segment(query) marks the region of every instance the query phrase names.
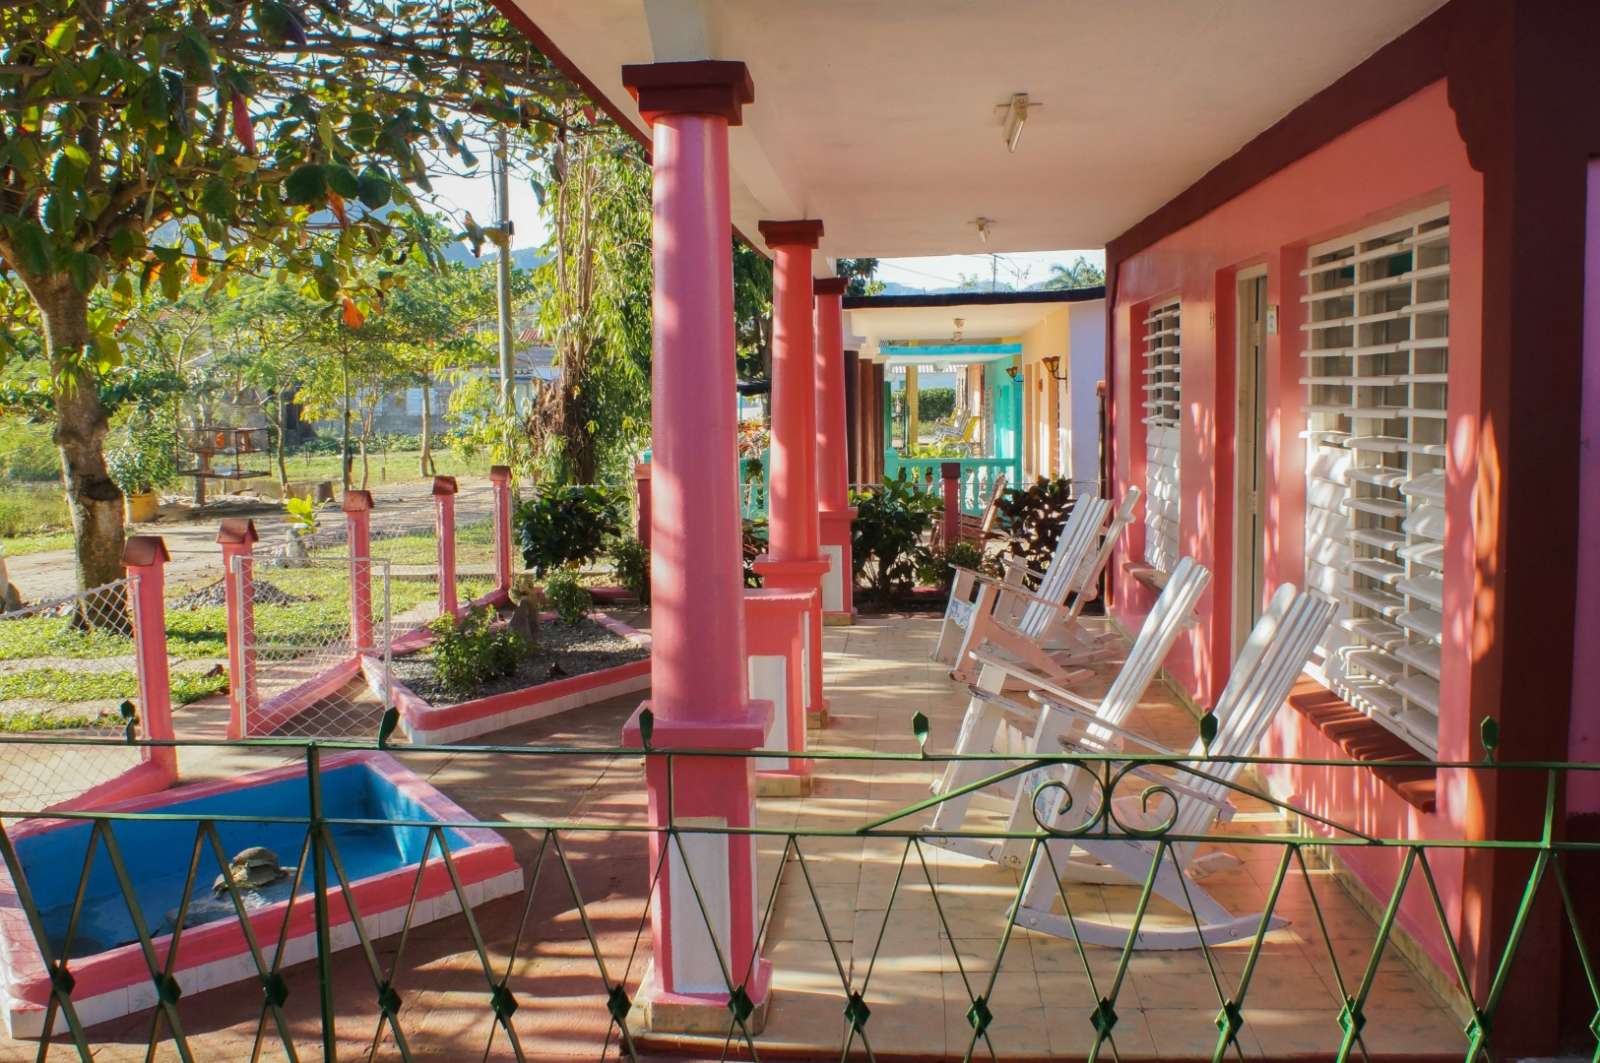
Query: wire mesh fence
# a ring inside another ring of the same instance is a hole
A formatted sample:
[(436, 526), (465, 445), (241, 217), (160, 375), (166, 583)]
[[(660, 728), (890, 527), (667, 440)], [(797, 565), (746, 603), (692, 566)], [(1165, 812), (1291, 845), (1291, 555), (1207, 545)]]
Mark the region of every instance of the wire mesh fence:
[(388, 563), (321, 554), (287, 561), (260, 550), (249, 562), (239, 557), (230, 576), (235, 585), (235, 631), (239, 631), (242, 681), (233, 698), (241, 707), (246, 735), (325, 737), (376, 736), (389, 701), (382, 663), (387, 657)]
[[(0, 733), (108, 738), (137, 734), (136, 716), (140, 693), (130, 580), (126, 579), (81, 592), (40, 602), (0, 615)], [(140, 763), (140, 751), (126, 746), (65, 746), (11, 745), (0, 747), (0, 804), (40, 807), (72, 800), (113, 779)]]
[[(765, 802), (755, 827), (726, 826), (676, 814), (670, 785), (662, 804), (644, 807), (638, 751), (604, 747), (409, 747), (395, 756), (472, 807), (452, 817), (341, 807), (321, 757), (346, 744), (268, 748), (302, 757), (309, 807), (79, 814), (50, 866), (13, 809), (0, 809), (0, 844), (13, 918), (0, 924), (41, 953), (27, 988), (31, 1023), (60, 1032), (48, 1047), (86, 1060), (112, 1037), (186, 1058), (339, 1058), (636, 1059), (663, 1050), (709, 1058), (1288, 1058), (1502, 1058), (1515, 992), (1565, 943), (1573, 948), (1585, 1007), (1598, 1007), (1583, 884), (1600, 845), (1560, 839), (1552, 829), (1565, 781), (1596, 765), (1432, 764), (1434, 768), (1544, 794), (1543, 818), (1484, 840), (1390, 838), (1326, 818), (1298, 819), (1296, 808), (1243, 781), (1226, 787), (1250, 822), (1198, 836), (1181, 830), (1186, 783), (1214, 777), (1225, 763), (1367, 772), (1362, 763), (1245, 758), (1060, 755), (1017, 761), (987, 754), (992, 776), (1040, 770), (1082, 778), (1095, 799), (1066, 825), (1051, 816), (1059, 791), (1036, 790), (1037, 817), (1022, 830), (977, 826), (952, 834), (927, 830), (921, 809), (848, 800), (848, 780), (894, 779), (909, 792), (952, 758), (911, 753), (814, 753), (829, 789), (816, 798)], [(709, 1003), (688, 1033), (653, 1008), (651, 909), (703, 946), (674, 956), (711, 972), (696, 992)], [(1489, 941), (1447, 886), (1463, 855), (1499, 858), (1520, 904)], [(132, 949), (145, 1018), (95, 1030), (86, 1024), (103, 1005), (89, 976), (95, 949)], [(467, 830), (497, 830), (520, 855), (522, 889), (492, 902), (462, 854)], [(750, 947), (732, 946), (728, 853), (743, 840), (754, 848)], [(238, 925), (236, 972), (220, 991), (196, 998), (194, 964), (213, 958), (205, 922)], [(381, 904), (360, 890), (372, 830), (403, 835), (393, 894)], [(1330, 860), (1368, 853), (1391, 860), (1393, 886), (1359, 905)], [(1142, 853), (1142, 870), (1114, 884), (1072, 867), (1080, 842)], [(724, 757), (771, 756), (773, 751), (652, 750), (667, 779), (687, 779)], [(1206, 941), (1201, 888), (1248, 912), (1248, 927), (1229, 942)], [(952, 852), (948, 840), (1022, 841), (1024, 866), (1010, 870)], [(273, 830), (278, 852), (260, 884), (239, 848), (253, 829)], [(1043, 877), (1065, 933), (1027, 926), (1028, 888)], [(139, 878), (139, 847), (159, 835), (169, 856), (160, 888)], [(482, 789), (483, 777), (564, 784), (588, 773), (599, 794), (529, 786)], [(1198, 936), (1187, 950), (1150, 951), (1147, 933), (1188, 925)], [(1409, 935), (1439, 957), (1428, 978), (1404, 951), (1401, 913), (1411, 911)], [(1229, 854), (1233, 870), (1199, 870), (1195, 848)], [(131, 915), (114, 926), (92, 918), (82, 896)], [(1084, 926), (1114, 924), (1117, 940), (1091, 944)], [(278, 907), (266, 918), (254, 903), (269, 890)], [(1154, 819), (1130, 819), (1129, 803), (1154, 812)]]

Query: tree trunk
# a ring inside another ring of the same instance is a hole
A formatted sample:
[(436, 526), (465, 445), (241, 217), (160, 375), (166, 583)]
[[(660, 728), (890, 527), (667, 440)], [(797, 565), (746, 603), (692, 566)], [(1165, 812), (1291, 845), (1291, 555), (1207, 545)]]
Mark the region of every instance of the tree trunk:
[(276, 422), (277, 426), (276, 441), (276, 460), (278, 468), (280, 486), (286, 499), (289, 479), (286, 460), (287, 440), (287, 412), (286, 389), (279, 387), (276, 390)]
[(108, 414), (98, 396), (97, 383), (92, 373), (83, 369), (77, 355), (90, 341), (87, 298), (64, 277), (35, 294), (44, 326), (47, 355), (58, 385), (54, 439), (61, 454), (63, 483), (73, 523), (78, 588), (88, 590), (123, 578), (123, 495), (108, 474), (103, 445), (109, 427)]
[(421, 420), (421, 449), (419, 474), (425, 478), (433, 475), (434, 465), (431, 452), (432, 440), (431, 409), (431, 379), (425, 374), (422, 379)]

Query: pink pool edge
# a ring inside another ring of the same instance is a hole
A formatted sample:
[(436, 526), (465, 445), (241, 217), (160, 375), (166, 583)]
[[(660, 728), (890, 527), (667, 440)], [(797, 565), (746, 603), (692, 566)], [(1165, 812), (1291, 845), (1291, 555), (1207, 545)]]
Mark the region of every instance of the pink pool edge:
[[(473, 906), (523, 890), (524, 876), (510, 845), (492, 829), (453, 826), (473, 818), (435, 788), (382, 751), (358, 751), (324, 756), (323, 779), (347, 768), (368, 773), (349, 785), (374, 787), (386, 801), (410, 810), (402, 818), (438, 821), (451, 839), (451, 856), (468, 903)], [(158, 825), (118, 823), (119, 843), (123, 829), (171, 827), (183, 838), (180, 854), (164, 847), (165, 856), (186, 870), (197, 821), (211, 814), (239, 814), (231, 803), (247, 799), (251, 790), (274, 799), (262, 815), (299, 816), (305, 812), (283, 810), (278, 797), (306, 791), (304, 765), (296, 763), (212, 782), (189, 785), (102, 806), (100, 812), (160, 811), (197, 802), (206, 807), (188, 819)], [(0, 865), (0, 1017), (10, 1038), (40, 1038), (50, 993), (50, 980), (11, 875)], [(154, 1007), (157, 993), (140, 946), (136, 941), (68, 960), (74, 984), (71, 997), (82, 1023), (92, 1025)], [(259, 973), (236, 917), (184, 928), (173, 974), (185, 997), (238, 982), (237, 992), (260, 998)], [(400, 931), (417, 877), (417, 859), (363, 877), (345, 858), (354, 900), (370, 940)], [(457, 913), (461, 908), (435, 844), (430, 853), (410, 925), (416, 926)], [(315, 957), (315, 919), (313, 898), (304, 891), (294, 898), (281, 970)], [(249, 912), (252, 931), (269, 967), (289, 900), (280, 900)], [(329, 888), (330, 938), (335, 951), (359, 944), (342, 891), (335, 878)], [(51, 844), (51, 835), (88, 829), (84, 821), (34, 820), (11, 832), (19, 853), (31, 845)], [(216, 862), (205, 846), (195, 896), (209, 895)], [(43, 896), (39, 878), (24, 855), (22, 862), (39, 909), (60, 903), (59, 896)], [(134, 861), (152, 859), (124, 843), (123, 854), (137, 888), (141, 878)], [(165, 964), (172, 936), (152, 936), (158, 962)], [(325, 814), (334, 819), (367, 817), (329, 806)], [(96, 871), (110, 864), (102, 846), (95, 855)], [(153, 931), (161, 913), (141, 912)], [(74, 884), (81, 867), (81, 856), (69, 873)], [(67, 1030), (58, 1010), (54, 1033)], [(299, 856), (297, 851), (280, 855), (286, 865)], [(120, 893), (102, 904), (124, 904)]]

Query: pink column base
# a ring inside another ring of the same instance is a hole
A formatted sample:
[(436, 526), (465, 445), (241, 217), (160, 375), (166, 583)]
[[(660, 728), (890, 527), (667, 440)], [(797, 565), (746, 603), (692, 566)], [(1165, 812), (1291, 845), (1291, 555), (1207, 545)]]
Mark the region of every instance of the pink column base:
[[(706, 924), (699, 900), (706, 900), (711, 919), (727, 928), (720, 949), (735, 987), (742, 984), (755, 1003), (764, 1003), (769, 971), (755, 954), (762, 901), (757, 892), (755, 838), (747, 834), (695, 833), (692, 826), (743, 828), (755, 825), (754, 757), (672, 756), (670, 787), (667, 756), (645, 753), (649, 822), (660, 829), (672, 824), (682, 829), (676, 843), (662, 829), (650, 834), (650, 869), (662, 866), (663, 846), (672, 846), (650, 904), (653, 935), (653, 994), (640, 993), (654, 1029), (690, 1029), (707, 1007), (720, 1009), (725, 1029), (727, 993), (712, 950), (702, 943)], [(753, 700), (739, 718), (706, 720), (654, 719), (651, 749), (748, 750), (759, 748), (769, 726), (772, 703)], [(627, 722), (623, 732), (623, 746), (644, 749), (638, 721), (650, 703), (645, 701)], [(677, 872), (680, 864), (693, 874), (693, 885)], [(679, 861), (679, 843), (691, 854), (686, 861)], [(714, 903), (717, 896), (726, 897), (725, 909)]]
[[(853, 507), (840, 511), (823, 511), (819, 514), (821, 543), (824, 555), (832, 564), (837, 564), (837, 600), (829, 602), (828, 586), (836, 574), (832, 571), (823, 579), (823, 619), (825, 624), (836, 625), (854, 624), (856, 613), (853, 603), (853, 559), (851, 543), (852, 525), (857, 511)], [(837, 549), (837, 559), (832, 556)]]
[[(764, 587), (780, 590), (816, 592), (819, 606), (823, 579), (829, 568), (827, 559), (779, 561), (764, 554), (753, 563), (754, 570), (763, 577)], [(822, 611), (818, 606), (808, 610), (808, 638), (807, 711), (808, 725), (814, 727), (826, 725), (828, 706), (823, 689)]]
[[(806, 627), (819, 602), (815, 591), (789, 591), (765, 587), (745, 591), (747, 644), (752, 698), (773, 701), (776, 710), (763, 741), (764, 748), (789, 750), (795, 755), (785, 758), (762, 758), (755, 767), (759, 794), (766, 796), (795, 796), (807, 792), (813, 762), (805, 755), (807, 726), (804, 652)], [(774, 658), (782, 659), (782, 676), (771, 675), (770, 663)]]

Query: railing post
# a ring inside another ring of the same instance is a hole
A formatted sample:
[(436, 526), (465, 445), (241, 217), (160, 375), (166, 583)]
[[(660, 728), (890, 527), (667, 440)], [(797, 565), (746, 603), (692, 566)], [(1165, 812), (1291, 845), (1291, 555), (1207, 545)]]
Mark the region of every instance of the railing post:
[(368, 491), (345, 491), (342, 507), (346, 517), (350, 572), (351, 641), (354, 652), (358, 654), (372, 650), (374, 646), (374, 631), (371, 590), (370, 521), (373, 499)]
[(492, 467), (489, 474), (493, 486), (494, 536), (494, 562), (496, 589), (502, 593), (509, 593), (512, 579), (511, 495), (510, 488), (511, 471), (509, 466), (497, 465)]
[(326, 861), (326, 845), (321, 786), (320, 749), (314, 740), (306, 745), (306, 759), (308, 786), (308, 824), (312, 870), (316, 952), (324, 1060), (337, 1060), (337, 1042), (335, 1026), (335, 997), (331, 965), (332, 944)]
[(643, 462), (634, 464), (634, 473), (637, 511), (636, 522), (636, 535), (641, 544), (648, 550), (651, 543), (651, 526), (652, 510), (651, 487), (651, 465)]
[(959, 461), (941, 462), (940, 471), (942, 481), (943, 503), (943, 547), (947, 551), (960, 539), (960, 522), (961, 512), (960, 495), (962, 467)]
[(227, 732), (228, 739), (240, 739), (247, 735), (259, 707), (257, 703), (255, 644), (253, 604), (253, 548), (259, 537), (250, 519), (228, 518), (221, 521), (217, 539), (222, 551), (229, 679), (229, 697), (230, 711)]
[[(174, 738), (164, 610), (164, 566), (170, 557), (161, 536), (132, 536), (125, 543), (123, 562), (130, 581), (129, 595), (132, 606), (139, 704), (144, 737), (148, 739), (169, 740)], [(172, 747), (153, 749), (144, 749), (145, 761), (155, 764), (170, 781), (177, 777), (176, 750)]]
[(458, 488), (456, 478), (448, 476), (435, 476), (432, 490), (436, 512), (437, 563), (439, 570), (439, 610), (441, 616), (457, 616), (461, 613), (457, 588), (455, 524), (455, 498)]

